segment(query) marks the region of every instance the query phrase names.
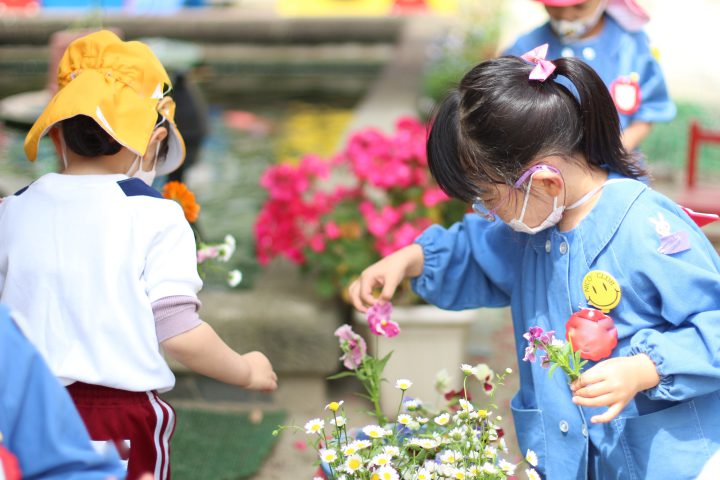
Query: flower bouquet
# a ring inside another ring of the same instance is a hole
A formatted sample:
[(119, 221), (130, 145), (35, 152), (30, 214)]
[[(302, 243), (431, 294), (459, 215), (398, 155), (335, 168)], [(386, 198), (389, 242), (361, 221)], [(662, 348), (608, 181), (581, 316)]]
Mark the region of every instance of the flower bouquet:
[[(268, 192), (268, 197), (257, 218), (255, 225), (256, 253), (260, 264), (266, 264), (280, 255), (301, 266), (303, 270), (315, 275), (315, 284), (320, 294), (326, 297), (337, 295), (368, 265), (409, 244), (428, 226), (437, 223), (447, 226), (457, 221), (468, 208), (460, 202), (449, 198), (433, 183), (427, 169), (425, 125), (416, 119), (407, 117), (398, 120), (394, 132), (389, 135), (371, 128), (352, 133), (344, 149), (327, 161), (315, 155), (305, 155), (297, 165), (284, 163), (272, 166), (262, 175), (261, 184)], [(403, 292), (409, 294), (411, 289), (407, 288)]]
[[(194, 194), (183, 182), (171, 181), (164, 185), (162, 192), (164, 198), (176, 201), (182, 208), (186, 219), (192, 228), (196, 242), (198, 270), (203, 279), (209, 269), (226, 270), (221, 264), (225, 264), (230, 260), (236, 249), (236, 239), (231, 235), (226, 235), (222, 243), (207, 243), (203, 241), (196, 224), (201, 208), (197, 202)], [(238, 269), (227, 271), (225, 280), (230, 287), (236, 287), (242, 280), (242, 274)]]
[[(380, 383), (384, 381), (383, 370), (392, 352), (380, 359), (367, 354), (366, 341), (348, 325), (342, 325), (334, 334), (339, 338), (343, 364), (348, 370), (335, 375), (331, 379), (353, 376), (359, 380), (365, 390), (365, 396), (373, 405), (372, 422), (359, 428), (349, 428), (349, 422), (343, 401), (332, 402), (325, 406), (326, 413), (323, 417), (311, 419), (302, 427), (281, 427), (274, 434), (285, 428), (303, 430), (309, 437), (309, 442), (316, 451), (319, 467), (316, 479), (341, 480), (360, 479), (367, 480), (488, 479), (497, 480), (510, 478), (522, 464), (527, 477), (532, 480), (540, 478), (533, 467), (537, 465), (537, 456), (529, 450), (523, 460), (513, 462), (507, 459), (508, 452), (500, 423), (502, 417), (492, 412), (498, 406), (491, 404), (496, 385), (501, 385), (511, 369), (497, 375), (486, 365), (460, 365), (464, 379), (461, 391), (448, 391), (443, 377), (438, 377), (437, 390), (443, 394), (444, 404), (440, 406), (412, 397), (412, 381), (408, 379), (397, 379), (394, 384), (397, 390), (397, 410), (394, 418), (386, 418), (379, 407)], [(371, 331), (378, 336), (394, 336), (400, 334), (399, 326), (384, 315), (375, 315), (372, 308), (369, 317)], [(473, 402), (468, 390), (469, 381), (479, 381), (490, 405), (482, 406)]]

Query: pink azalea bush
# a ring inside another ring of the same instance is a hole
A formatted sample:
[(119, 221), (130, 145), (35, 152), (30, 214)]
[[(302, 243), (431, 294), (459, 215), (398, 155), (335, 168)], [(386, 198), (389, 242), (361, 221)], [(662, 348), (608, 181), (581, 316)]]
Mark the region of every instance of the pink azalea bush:
[(297, 165), (281, 164), (270, 167), (262, 176), (261, 184), (269, 194), (255, 222), (256, 253), (260, 264), (266, 264), (276, 257), (284, 257), (316, 274), (319, 292), (329, 297), (342, 291), (364, 268), (382, 257), (410, 244), (425, 228), (435, 223), (448, 225), (459, 219), (466, 209), (462, 203), (448, 198), (432, 181), (427, 165), (426, 149), (426, 125), (413, 118), (405, 117), (398, 120), (393, 134), (386, 134), (376, 129), (368, 128), (352, 134), (344, 148), (331, 159), (322, 159), (315, 155), (305, 155)]

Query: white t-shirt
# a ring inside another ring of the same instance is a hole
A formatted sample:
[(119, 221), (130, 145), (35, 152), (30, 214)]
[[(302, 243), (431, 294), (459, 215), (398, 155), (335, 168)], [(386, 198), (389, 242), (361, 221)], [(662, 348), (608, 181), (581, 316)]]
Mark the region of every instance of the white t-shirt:
[(174, 377), (162, 355), (158, 344), (151, 302), (170, 296), (196, 296), (202, 284), (197, 272), (194, 235), (178, 203), (163, 198), (140, 180), (122, 175), (65, 175), (52, 173), (44, 176), (0, 204), (0, 301), (19, 312), (25, 320), (21, 326), (43, 355), (52, 370), (65, 385), (78, 381), (132, 391), (169, 390), (174, 386)]

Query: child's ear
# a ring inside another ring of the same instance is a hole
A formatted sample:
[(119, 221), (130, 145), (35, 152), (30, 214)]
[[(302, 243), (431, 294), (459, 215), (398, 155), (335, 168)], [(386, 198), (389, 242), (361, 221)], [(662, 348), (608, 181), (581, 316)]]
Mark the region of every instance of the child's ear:
[(157, 142), (162, 142), (168, 135), (168, 131), (166, 127), (160, 127), (156, 128), (153, 132), (150, 139), (150, 145), (154, 145), (156, 141)]
[(532, 184), (540, 186), (545, 189), (549, 196), (556, 197), (560, 195), (563, 187), (563, 181), (560, 174), (547, 170), (542, 170), (535, 173)]

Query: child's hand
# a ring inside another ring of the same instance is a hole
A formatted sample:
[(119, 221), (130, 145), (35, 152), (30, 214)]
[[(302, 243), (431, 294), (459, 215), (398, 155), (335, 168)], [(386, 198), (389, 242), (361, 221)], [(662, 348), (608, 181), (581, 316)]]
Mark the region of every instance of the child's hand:
[(378, 301), (372, 294), (374, 288), (383, 286), (379, 299), (383, 301), (390, 301), (396, 289), (406, 276), (416, 276), (422, 273), (424, 260), (422, 249), (418, 244), (412, 244), (382, 259), (364, 270), (358, 279), (352, 282), (348, 289), (349, 297), (352, 304), (356, 309), (363, 313)]
[(247, 362), (250, 368), (250, 382), (243, 387), (253, 390), (258, 390), (268, 392), (273, 391), (277, 389), (277, 382), (278, 378), (268, 358), (262, 352), (254, 351), (243, 355), (243, 357)]
[(655, 387), (660, 380), (656, 367), (652, 360), (644, 353), (630, 357), (621, 357), (611, 358), (600, 362), (582, 374), (578, 380), (570, 386), (573, 393), (573, 402), (578, 405), (589, 407), (609, 406), (605, 413), (591, 417), (591, 423), (604, 423), (608, 422), (617, 416), (627, 404), (638, 392)]

